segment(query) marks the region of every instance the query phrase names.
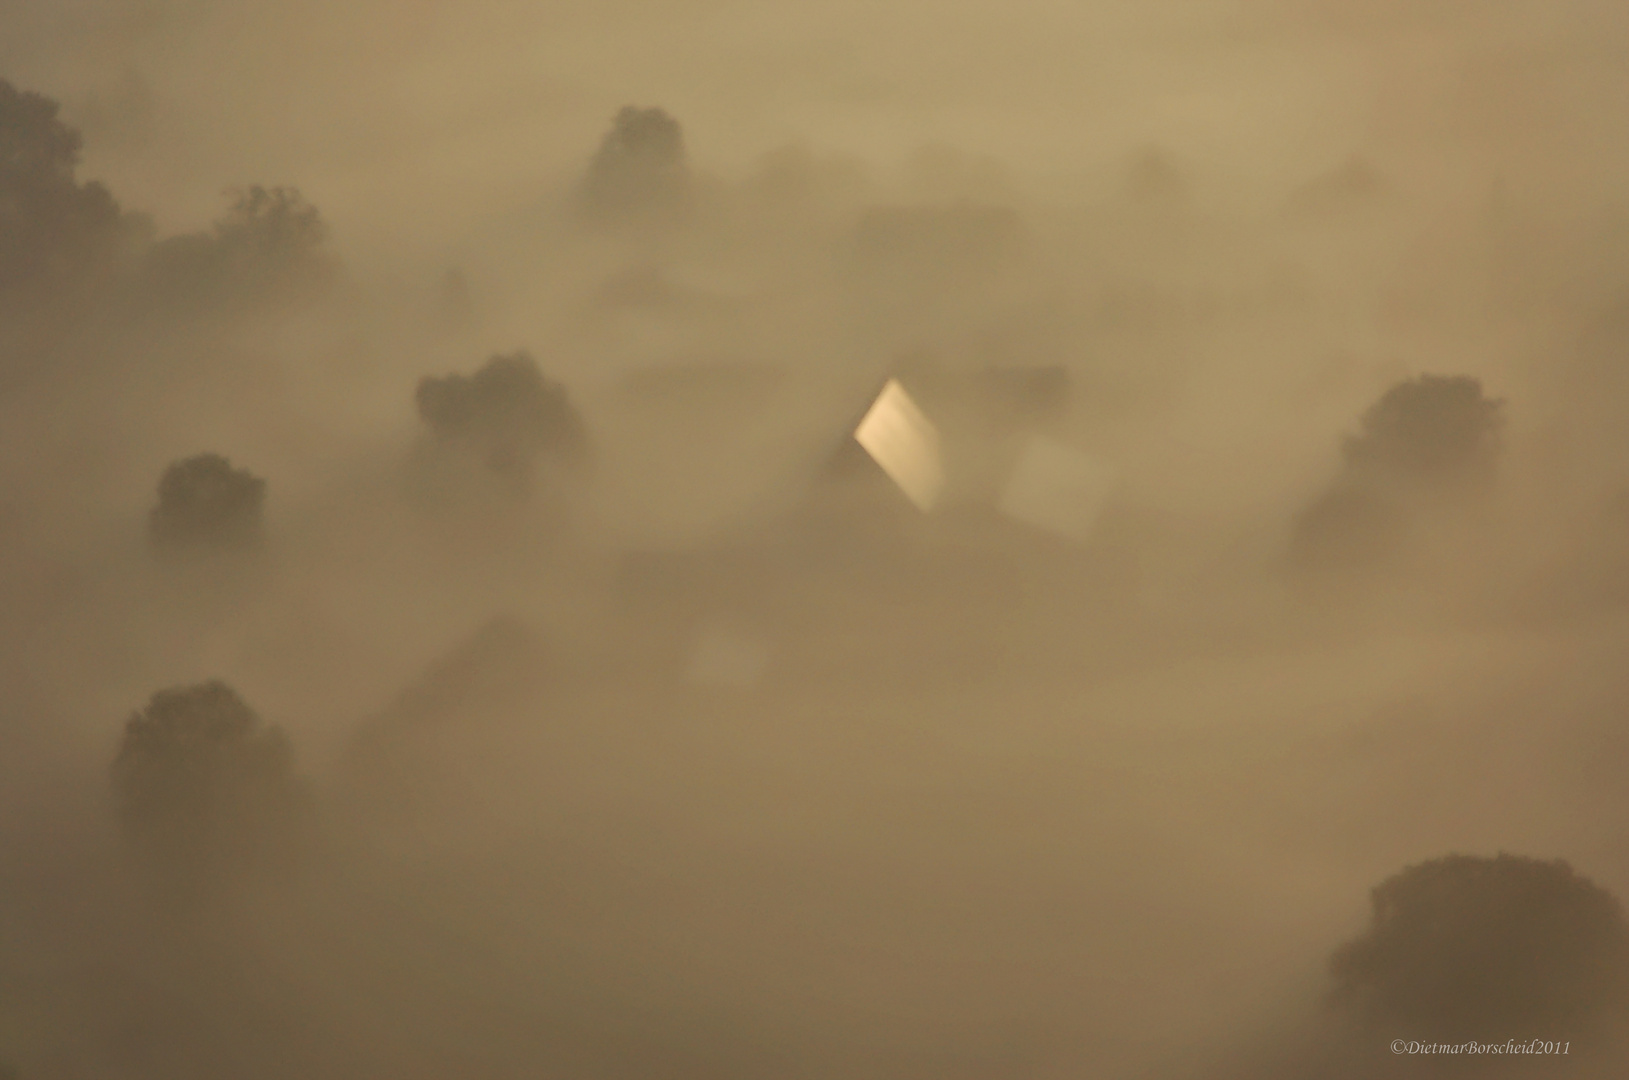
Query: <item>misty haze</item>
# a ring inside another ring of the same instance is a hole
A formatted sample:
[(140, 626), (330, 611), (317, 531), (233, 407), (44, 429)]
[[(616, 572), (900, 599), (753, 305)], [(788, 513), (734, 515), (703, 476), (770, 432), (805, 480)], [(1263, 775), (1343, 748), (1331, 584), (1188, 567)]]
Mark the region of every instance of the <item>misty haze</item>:
[(1629, 1060), (1629, 404), (1629, 8), (1602, 0), (1133, 0), (834, 4), (173, 0), (0, 0), (0, 1080), (1363, 1080), (1378, 1076), (1623, 1077)]

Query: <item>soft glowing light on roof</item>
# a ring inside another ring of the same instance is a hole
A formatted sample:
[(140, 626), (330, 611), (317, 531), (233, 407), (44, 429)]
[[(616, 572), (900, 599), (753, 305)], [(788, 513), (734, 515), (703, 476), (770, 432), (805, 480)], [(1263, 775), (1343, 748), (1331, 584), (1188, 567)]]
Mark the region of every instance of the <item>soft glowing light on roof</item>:
[(897, 380), (890, 379), (854, 432), (854, 437), (915, 505), (925, 512), (931, 510), (943, 492), (945, 479), (939, 434), (934, 426), (911, 399)]

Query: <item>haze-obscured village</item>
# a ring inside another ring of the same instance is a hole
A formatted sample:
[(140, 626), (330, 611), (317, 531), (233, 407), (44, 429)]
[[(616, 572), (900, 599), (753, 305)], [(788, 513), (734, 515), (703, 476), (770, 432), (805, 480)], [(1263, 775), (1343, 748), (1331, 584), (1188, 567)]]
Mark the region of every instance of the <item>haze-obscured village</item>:
[(1361, 13), (1314, 1), (785, 9), (711, 3), (468, 7), (0, 1), (0, 1079), (19, 1080), (1351, 1080), (1385, 1076), (1618, 1077), (1629, 1064), (1629, 674), (1629, 260), (1625, 187), (1629, 15), (1599, 2), (1384, 5)]

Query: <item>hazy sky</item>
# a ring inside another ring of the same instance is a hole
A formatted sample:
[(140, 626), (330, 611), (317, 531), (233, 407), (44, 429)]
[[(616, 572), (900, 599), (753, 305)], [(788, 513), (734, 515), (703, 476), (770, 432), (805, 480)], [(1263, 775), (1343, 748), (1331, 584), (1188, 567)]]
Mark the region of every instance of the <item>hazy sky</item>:
[(580, 160), (621, 103), (660, 104), (682, 118), (695, 160), (707, 167), (736, 168), (788, 140), (864, 152), (890, 161), (933, 139), (996, 153), (1022, 173), (1059, 178), (1103, 166), (1144, 141), (1170, 144), (1229, 178), (1258, 179), (1291, 158), (1316, 170), (1397, 124), (1424, 125), (1455, 104), (1443, 90), (1467, 49), (1533, 54), (1558, 35), (1572, 48), (1584, 23), (1610, 17), (1609, 6), (1480, 5), (1473, 18), (1464, 8), (1396, 6), (1362, 18), (1327, 15), (1319, 4), (1258, 2), (949, 4), (619, 3), (517, 4), (221, 3), (9, 3), (0, 61), (13, 79), (59, 95), (88, 132), (88, 171), (114, 179), (125, 198), (180, 226), (200, 219), (221, 185), (252, 180), (299, 182), (351, 232), (379, 238), (390, 221), (428, 219), (445, 228), (469, 208), (520, 201), (546, 171)]
[[(705, 168), (735, 171), (784, 142), (859, 152), (889, 166), (926, 141), (998, 154), (1012, 171), (1063, 197), (1092, 188), (1136, 146), (1158, 142), (1199, 163), (1219, 189), (1248, 200), (1333, 165), (1358, 149), (1402, 158), (1429, 183), (1457, 177), (1463, 164), (1513, 142), (1524, 155), (1579, 151), (1623, 116), (1624, 58), (1603, 42), (1623, 29), (1624, 15), (1608, 2), (1365, 5), (1362, 15), (1312, 0), (1225, 0), (978, 3), (733, 3), (728, 0), (535, 4), (248, 2), (11, 2), (4, 7), (0, 64), (11, 78), (59, 96), (87, 133), (87, 169), (176, 229), (206, 220), (229, 183), (298, 182), (340, 227), (340, 239), (370, 253), (412, 241), (445, 242), (483, 213), (528, 202), (551, 171), (576, 165), (593, 146), (613, 110), (626, 103), (662, 105), (683, 120), (694, 159)], [(1587, 152), (1622, 175), (1622, 150), (1597, 139)]]

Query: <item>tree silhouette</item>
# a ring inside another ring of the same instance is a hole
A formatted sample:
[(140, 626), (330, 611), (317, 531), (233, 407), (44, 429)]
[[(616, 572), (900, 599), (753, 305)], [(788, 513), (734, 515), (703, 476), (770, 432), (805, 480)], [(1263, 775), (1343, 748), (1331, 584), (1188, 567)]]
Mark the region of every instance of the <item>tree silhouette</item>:
[(1490, 488), (1496, 476), (1501, 449), (1504, 401), (1486, 397), (1480, 380), (1467, 376), (1424, 375), (1392, 386), (1361, 415), (1358, 432), (1342, 441), (1342, 470), (1328, 488), (1296, 518), (1291, 543), (1291, 561), (1298, 566), (1353, 567), (1374, 563), (1403, 551), (1414, 524), (1433, 515), (1471, 505)]
[(224, 246), (246, 258), (259, 261), (290, 262), (310, 257), (326, 241), (327, 229), (317, 209), (308, 203), (297, 189), (289, 187), (265, 187), (255, 185), (232, 193), (233, 201), (228, 211), (215, 225), (216, 234)]
[(1480, 380), (1467, 376), (1424, 375), (1395, 385), (1362, 415), (1359, 433), (1345, 440), (1343, 454), (1348, 471), (1383, 481), (1443, 485), (1487, 480), (1496, 468), (1504, 419), (1502, 400), (1486, 398)]
[(613, 118), (612, 125), (590, 163), (581, 191), (584, 206), (591, 217), (602, 222), (630, 216), (646, 222), (653, 216), (669, 215), (681, 209), (689, 195), (690, 181), (682, 130), (679, 122), (662, 109), (625, 106)]
[(1440, 1041), (1505, 1038), (1509, 1034), (1569, 1032), (1623, 996), (1629, 974), (1629, 937), (1618, 900), (1559, 861), (1548, 862), (1502, 854), (1494, 858), (1454, 855), (1405, 868), (1372, 891), (1372, 924), (1365, 934), (1339, 949), (1330, 960), (1337, 1000), (1353, 1006), (1366, 1018), (1404, 1026)]
[(221, 862), (263, 853), (289, 824), (301, 800), (291, 745), (280, 730), (267, 726), (232, 688), (219, 680), (161, 690), (127, 721), (112, 773), (118, 814), (127, 835), (169, 870), (192, 871), (218, 868)]
[(317, 208), (309, 204), (296, 187), (254, 185), (227, 193), (232, 203), (209, 231), (170, 237), (154, 245), (149, 266), (153, 285), (166, 301), (208, 306), (283, 300), (313, 293), (333, 279), (334, 265), (325, 252), (328, 229)]
[(586, 427), (563, 385), (547, 378), (530, 355), (523, 351), (495, 356), (472, 375), (452, 374), (421, 379), (415, 397), (420, 418), (441, 443), (476, 452), (490, 469), (501, 474), (524, 474), (538, 459), (547, 458), (573, 465), (584, 463), (589, 451)]
[(75, 179), (82, 145), (81, 134), (58, 119), (59, 104), (41, 94), (21, 90), (0, 78), (0, 295), (18, 289), (49, 290), (80, 278), (113, 255), (134, 229), (106, 188), (95, 182), (81, 184)]
[(173, 463), (164, 471), (158, 486), (158, 502), (150, 517), (150, 531), (155, 541), (166, 548), (226, 548), (251, 546), (260, 539), (266, 482), (245, 470), (235, 469), (225, 457), (208, 452)]

